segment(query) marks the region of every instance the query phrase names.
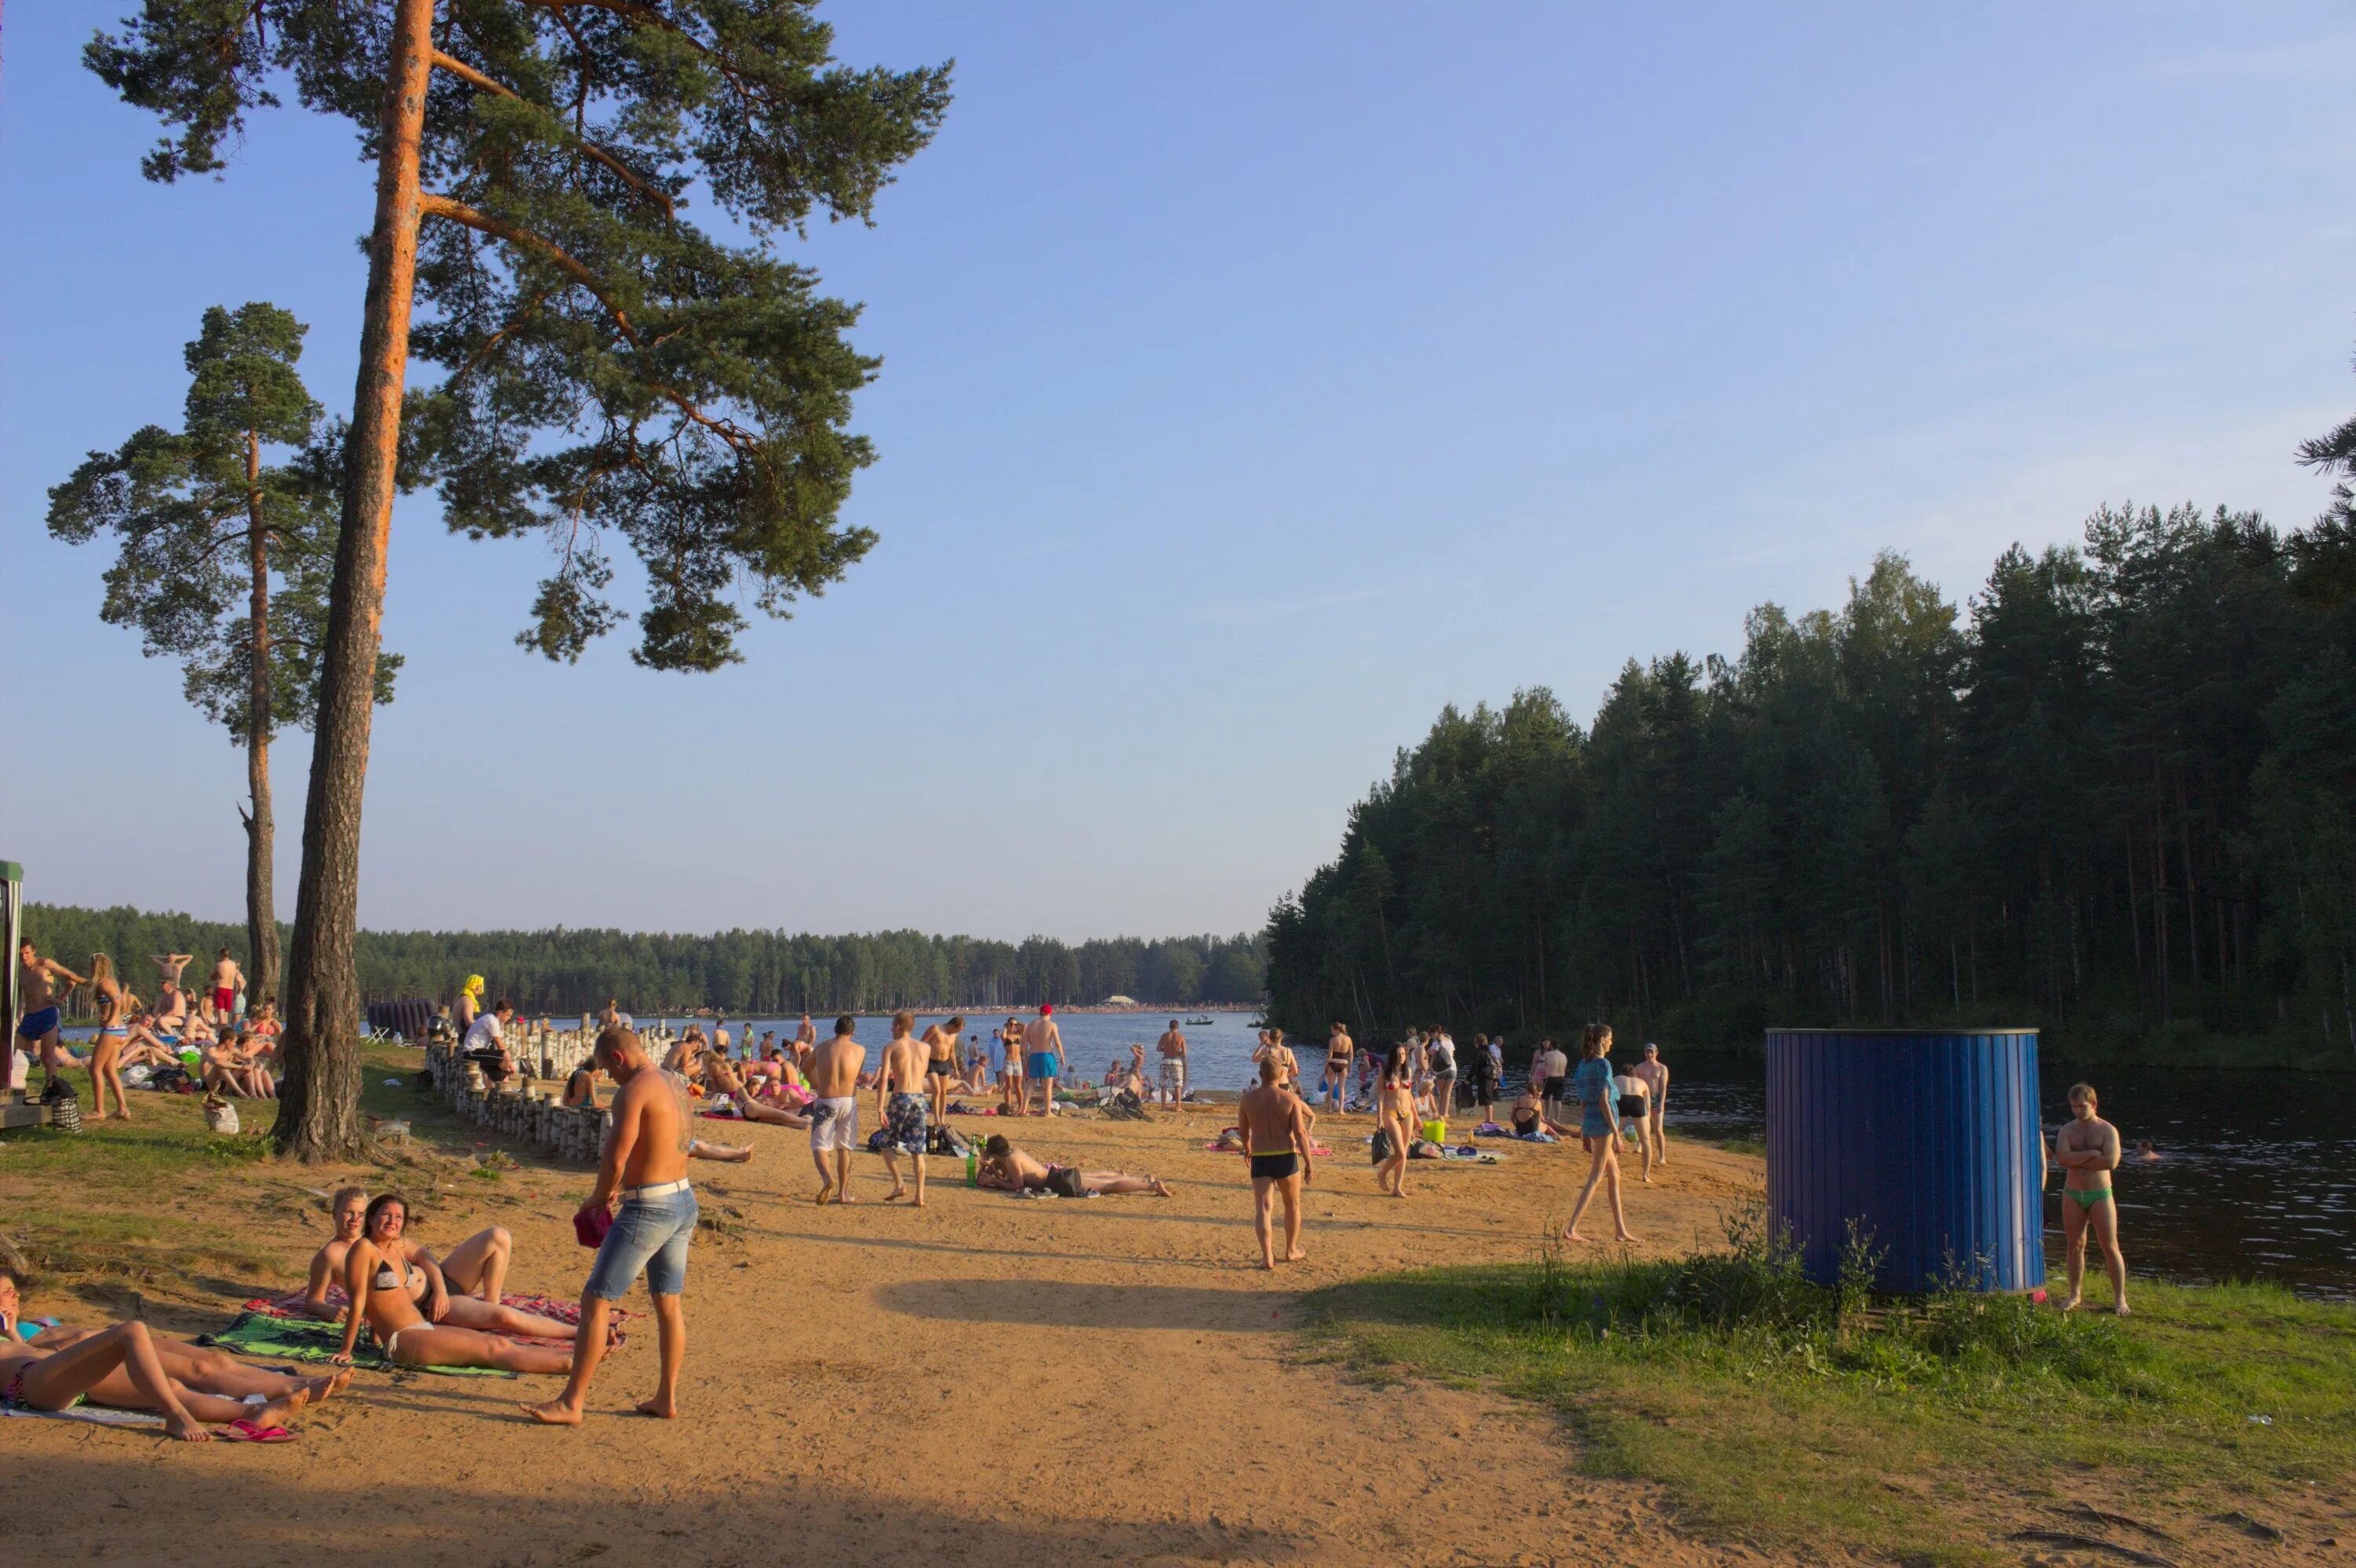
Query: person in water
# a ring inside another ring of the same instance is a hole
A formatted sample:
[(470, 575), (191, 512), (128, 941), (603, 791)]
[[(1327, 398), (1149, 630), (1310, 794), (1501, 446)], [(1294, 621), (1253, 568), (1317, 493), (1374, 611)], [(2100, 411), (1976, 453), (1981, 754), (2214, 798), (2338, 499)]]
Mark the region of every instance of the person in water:
[[(360, 1235), (346, 1244), (342, 1281), (347, 1296), (342, 1344), (332, 1360), (337, 1365), (350, 1365), (360, 1330), (365, 1325), (380, 1346), (386, 1360), (402, 1365), (481, 1367), (527, 1373), (557, 1374), (568, 1371), (574, 1358), (570, 1349), (518, 1343), (501, 1334), (431, 1319), (420, 1307), (448, 1306), (449, 1296), (437, 1268), (406, 1237), (407, 1204), (398, 1193), (384, 1193), (370, 1201), (363, 1213)], [(571, 1328), (550, 1319), (539, 1319), (564, 1334)]]
[(1277, 1086), (1280, 1063), (1264, 1059), (1259, 1065), (1259, 1083), (1243, 1093), (1238, 1102), (1238, 1115), (1253, 1193), (1255, 1232), (1263, 1269), (1273, 1271), (1278, 1261), (1273, 1243), (1272, 1206), (1280, 1198), (1284, 1212), (1285, 1262), (1301, 1261), (1308, 1256), (1301, 1245), (1301, 1196), (1303, 1187), (1313, 1179), (1313, 1161), (1307, 1107), (1292, 1090)]
[(2126, 1267), (2117, 1237), (2117, 1215), (2111, 1178), (2120, 1162), (2121, 1140), (2115, 1126), (2097, 1116), (2097, 1091), (2082, 1082), (2068, 1091), (2072, 1116), (2054, 1137), (2055, 1162), (2065, 1169), (2062, 1203), (2066, 1246), (2067, 1298), (2062, 1310), (2076, 1310), (2081, 1305), (2088, 1232), (2092, 1231), (2114, 1290), (2114, 1311), (2121, 1317), (2130, 1314), (2126, 1293)]
[(1013, 1192), (1045, 1191), (1065, 1199), (1100, 1195), (1148, 1194), (1169, 1198), (1174, 1190), (1154, 1175), (1140, 1176), (1115, 1170), (1089, 1170), (1041, 1161), (1001, 1134), (991, 1136), (978, 1163), (977, 1185), (986, 1189)]
[(1590, 1169), (1563, 1234), (1567, 1241), (1584, 1242), (1577, 1227), (1600, 1183), (1606, 1184), (1618, 1242), (1628, 1243), (1638, 1240), (1627, 1229), (1622, 1200), (1618, 1152), (1621, 1133), (1619, 1109), (1608, 1057), (1613, 1035), (1608, 1025), (1589, 1024), (1582, 1040), (1582, 1058), (1569, 1084), (1569, 1093), (1581, 1106), (1580, 1134), (1592, 1153)]

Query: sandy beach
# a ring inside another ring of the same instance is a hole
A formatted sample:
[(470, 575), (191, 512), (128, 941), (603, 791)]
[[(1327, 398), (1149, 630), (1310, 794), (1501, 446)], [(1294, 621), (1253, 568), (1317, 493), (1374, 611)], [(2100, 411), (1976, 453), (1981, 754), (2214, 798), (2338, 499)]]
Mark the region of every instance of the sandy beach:
[[(1022, 1124), (1021, 1141), (1044, 1157), (1164, 1175), (1177, 1197), (1025, 1200), (963, 1188), (960, 1167), (921, 1212), (884, 1203), (881, 1161), (860, 1157), (851, 1207), (818, 1210), (802, 1134), (705, 1122), (759, 1148), (750, 1166), (696, 1168), (707, 1221), (691, 1264), (686, 1419), (669, 1424), (625, 1413), (652, 1381), (650, 1328), (605, 1364), (580, 1431), (530, 1427), (514, 1403), (556, 1382), (363, 1373), (354, 1394), (305, 1421), (294, 1445), (187, 1445), (62, 1422), (0, 1422), (17, 1489), (5, 1532), (25, 1561), (70, 1557), (198, 1564), (288, 1561), (310, 1551), (366, 1563), (764, 1563), (849, 1560), (877, 1563), (1748, 1562), (1764, 1557), (1680, 1538), (1646, 1489), (1580, 1478), (1552, 1417), (1493, 1395), (1424, 1385), (1379, 1390), (1299, 1355), (1296, 1301), (1303, 1289), (1397, 1266), (1530, 1257), (1547, 1218), (1564, 1213), (1584, 1164), (1576, 1148), (1510, 1147), (1499, 1167), (1414, 1168), (1408, 1202), (1379, 1197), (1362, 1148), (1366, 1118), (1330, 1119), (1306, 1227), (1311, 1261), (1267, 1275), (1256, 1267), (1242, 1162), (1200, 1148), (1225, 1121), (1215, 1106), (1139, 1124), (1076, 1118)], [(532, 1168), (419, 1197), (421, 1240), (443, 1246), (489, 1222), (517, 1235), (515, 1289), (573, 1295), (587, 1264), (569, 1224), (586, 1175)], [(252, 1287), (294, 1285), (321, 1222), (295, 1184), (332, 1186), (334, 1172), (252, 1168), (243, 1178), (254, 1244), (285, 1260), (278, 1280), (181, 1277), (141, 1285), (148, 1320), (178, 1334), (218, 1328)], [(1760, 1185), (1757, 1161), (1688, 1145), (1631, 1207), (1646, 1248), (1681, 1251), (1717, 1233), (1719, 1212)], [(29, 1307), (84, 1322), (123, 1291), (49, 1284)], [(16, 1168), (10, 1189), (46, 1188), (41, 1172)]]

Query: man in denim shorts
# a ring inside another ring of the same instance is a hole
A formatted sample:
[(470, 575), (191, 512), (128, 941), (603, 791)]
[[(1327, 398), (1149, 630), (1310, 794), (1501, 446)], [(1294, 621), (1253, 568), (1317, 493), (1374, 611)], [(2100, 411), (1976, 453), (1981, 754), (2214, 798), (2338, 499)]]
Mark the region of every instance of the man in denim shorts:
[[(664, 1419), (676, 1418), (678, 1380), (684, 1351), (683, 1289), (690, 1245), (698, 1217), (698, 1203), (684, 1173), (693, 1136), (685, 1081), (652, 1063), (634, 1031), (610, 1025), (597, 1038), (594, 1061), (619, 1084), (594, 1190), (575, 1217), (584, 1240), (606, 1225), (583, 1297), (571, 1375), (561, 1397), (523, 1408), (546, 1424), (579, 1424), (589, 1382), (605, 1349), (610, 1309), (643, 1271), (657, 1318), (659, 1368), (657, 1393), (636, 1407), (640, 1413)], [(617, 1190), (622, 1200), (618, 1214), (610, 1210)]]

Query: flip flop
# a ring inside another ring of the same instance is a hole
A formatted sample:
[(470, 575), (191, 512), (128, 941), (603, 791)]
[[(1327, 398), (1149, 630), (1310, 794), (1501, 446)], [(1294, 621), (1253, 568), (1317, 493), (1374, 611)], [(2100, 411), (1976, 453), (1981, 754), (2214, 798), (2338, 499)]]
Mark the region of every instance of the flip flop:
[(217, 1431), (216, 1435), (226, 1441), (262, 1443), (290, 1443), (295, 1440), (294, 1435), (284, 1426), (261, 1427), (249, 1420), (240, 1419)]

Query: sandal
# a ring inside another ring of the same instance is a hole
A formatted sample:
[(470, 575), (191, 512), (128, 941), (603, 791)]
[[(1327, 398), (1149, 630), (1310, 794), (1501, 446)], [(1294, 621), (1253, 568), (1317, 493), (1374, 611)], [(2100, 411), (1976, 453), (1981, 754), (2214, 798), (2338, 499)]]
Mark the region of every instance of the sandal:
[(226, 1441), (262, 1443), (289, 1443), (295, 1440), (294, 1435), (284, 1426), (260, 1427), (250, 1420), (240, 1419), (219, 1430), (216, 1435)]

